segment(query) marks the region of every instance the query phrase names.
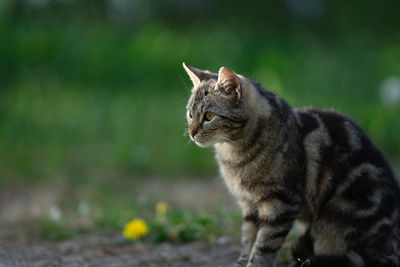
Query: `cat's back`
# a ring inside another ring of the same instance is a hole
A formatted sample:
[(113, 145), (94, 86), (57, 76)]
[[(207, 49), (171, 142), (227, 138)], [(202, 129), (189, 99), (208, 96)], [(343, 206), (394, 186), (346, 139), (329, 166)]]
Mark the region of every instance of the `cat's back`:
[(343, 163), (340, 165), (346, 165), (350, 168), (363, 164), (368, 163), (383, 171), (385, 176), (394, 178), (394, 174), (386, 158), (364, 131), (361, 126), (348, 116), (340, 112), (334, 110), (310, 108), (301, 108), (296, 110), (299, 117), (301, 133), (304, 146), (306, 151), (313, 151), (318, 153), (322, 161), (328, 161), (332, 163)]

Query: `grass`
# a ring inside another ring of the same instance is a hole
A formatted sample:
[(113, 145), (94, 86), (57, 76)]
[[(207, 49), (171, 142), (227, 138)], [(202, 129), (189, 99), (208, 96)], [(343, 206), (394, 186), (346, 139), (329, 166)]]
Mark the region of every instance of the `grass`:
[[(213, 242), (219, 237), (223, 235), (232, 234), (222, 227), (224, 222), (214, 214), (206, 214), (187, 209), (185, 210), (173, 209), (168, 212), (163, 219), (154, 214), (146, 222), (150, 230), (149, 234), (143, 237), (142, 240), (157, 243), (168, 242), (181, 243), (200, 240), (209, 243)], [(125, 223), (132, 219), (132, 214), (138, 213), (137, 209), (133, 210), (125, 209), (123, 213), (128, 211), (132, 212), (129, 217), (122, 215), (117, 215), (119, 210), (111, 213), (112, 215), (94, 217), (89, 220), (93, 220), (93, 226), (74, 225), (72, 222), (57, 221), (47, 217), (42, 217), (35, 219), (29, 229), (24, 231), (23, 235), (33, 235), (43, 240), (54, 241), (65, 240), (90, 233), (99, 232), (103, 234), (121, 232)], [(223, 217), (232, 223), (232, 219), (227, 216)], [(67, 216), (73, 216), (72, 213)]]
[[(30, 189), (20, 190), (19, 186), (6, 189), (13, 199), (6, 200), (15, 204), (9, 214), (3, 212), (0, 222), (2, 226), (8, 225), (9, 239), (27, 238), (32, 240), (41, 239), (56, 241), (73, 238), (85, 234), (101, 233), (103, 235), (118, 233), (122, 234), (125, 224), (134, 219), (142, 219), (150, 226), (150, 233), (143, 238), (154, 243), (169, 241), (178, 243), (199, 240), (211, 243), (221, 236), (228, 235), (233, 238), (239, 238), (239, 232), (241, 217), (237, 207), (219, 179), (194, 183), (184, 179), (175, 179), (172, 183), (156, 177), (140, 177), (133, 178), (119, 174), (100, 174), (77, 182), (64, 179), (45, 180), (30, 184)], [(157, 210), (156, 206), (159, 202), (168, 204), (167, 212)]]
[[(400, 52), (400, 48), (389, 41), (381, 42), (371, 40), (369, 35), (361, 32), (358, 37), (344, 34), (334, 43), (310, 32), (288, 33), (278, 38), (249, 31), (246, 38), (238, 38), (237, 33), (218, 27), (210, 31), (200, 28), (187, 32), (155, 23), (146, 25), (130, 36), (126, 37), (108, 27), (100, 28), (95, 24), (89, 24), (85, 31), (71, 24), (61, 33), (56, 26), (31, 27), (22, 23), (15, 25), (17, 30), (2, 44), (15, 46), (15, 52), (6, 55), (9, 61), (16, 62), (17, 66), (1, 95), (0, 102), (0, 155), (3, 180), (28, 179), (47, 179), (66, 173), (68, 177), (83, 176), (95, 169), (111, 169), (137, 173), (154, 173), (172, 176), (183, 173), (210, 173), (216, 170), (211, 151), (198, 148), (188, 143), (188, 138), (183, 136), (186, 127), (185, 106), (191, 84), (181, 66), (183, 60), (195, 66), (216, 71), (221, 65), (228, 66), (259, 81), (267, 88), (278, 93), (295, 107), (310, 106), (338, 109), (348, 114), (360, 122), (373, 139), (396, 163), (399, 159), (400, 143), (400, 105), (386, 105), (380, 98), (380, 85), (386, 77), (400, 75), (400, 64), (392, 59)], [(72, 38), (75, 34), (82, 35), (80, 39)]]
[[(149, 96), (143, 93), (128, 93), (97, 95), (92, 92), (77, 92), (53, 83), (43, 87), (38, 86), (27, 90), (31, 83), (29, 82), (16, 89), (17, 95), (13, 92), (3, 98), (3, 107), (7, 112), (7, 119), (2, 121), (1, 146), (8, 153), (2, 155), (4, 169), (11, 173), (4, 178), (14, 179), (21, 175), (24, 179), (56, 176), (60, 171), (72, 177), (76, 174), (81, 175), (94, 168), (113, 169), (124, 169), (128, 171), (145, 172), (151, 170), (158, 173), (166, 173), (197, 172), (204, 168), (210, 170), (214, 165), (208, 159), (210, 152), (197, 150), (187, 145), (189, 139), (183, 135), (186, 124), (182, 112), (185, 104), (176, 100), (165, 101), (166, 95)], [(169, 119), (165, 119), (159, 112), (167, 110)], [(154, 105), (155, 109), (148, 109)]]

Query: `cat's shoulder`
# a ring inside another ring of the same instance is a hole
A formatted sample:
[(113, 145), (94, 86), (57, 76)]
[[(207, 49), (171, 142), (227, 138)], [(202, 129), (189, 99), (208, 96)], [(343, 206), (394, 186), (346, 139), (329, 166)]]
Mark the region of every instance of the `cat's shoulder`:
[(340, 124), (345, 123), (349, 123), (354, 125), (358, 125), (357, 124), (354, 119), (353, 119), (344, 113), (340, 111), (333, 109), (322, 109), (311, 107), (303, 107), (301, 108), (295, 109), (302, 122), (307, 122), (314, 121), (315, 123)]
[(347, 115), (342, 112), (335, 109), (323, 109), (312, 107), (303, 107), (295, 109), (298, 114), (301, 115), (321, 116), (335, 117), (339, 119), (339, 118), (346, 119), (350, 119)]
[(296, 111), (301, 127), (305, 132), (305, 134), (309, 133), (321, 127), (325, 129), (332, 137), (337, 137), (341, 139), (345, 138), (346, 133), (350, 132), (359, 136), (364, 135), (364, 131), (360, 125), (353, 119), (347, 115), (337, 110), (333, 109), (321, 109), (310, 107), (304, 107), (296, 109)]

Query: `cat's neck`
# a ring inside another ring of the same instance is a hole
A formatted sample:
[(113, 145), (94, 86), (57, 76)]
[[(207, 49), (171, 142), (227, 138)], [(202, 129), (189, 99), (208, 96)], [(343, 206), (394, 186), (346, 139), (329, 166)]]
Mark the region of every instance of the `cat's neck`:
[(268, 153), (272, 155), (277, 149), (280, 145), (277, 140), (281, 131), (276, 128), (273, 130), (267, 129), (269, 122), (267, 118), (263, 116), (258, 116), (248, 121), (248, 126), (243, 130), (243, 134), (240, 139), (224, 142), (216, 143), (214, 146), (216, 151), (217, 157), (223, 159), (231, 161), (241, 161), (262, 147), (263, 153)]
[[(251, 88), (246, 93), (245, 97), (249, 106), (249, 120), (241, 135), (238, 139), (226, 142), (216, 143), (214, 146), (217, 154), (217, 158), (232, 161), (240, 161), (249, 156), (262, 146), (263, 152), (273, 156), (279, 148), (284, 140), (282, 140), (283, 133), (290, 131), (289, 127), (285, 124), (281, 122), (281, 118), (276, 114), (281, 114), (282, 112), (275, 110), (282, 108), (277, 105), (273, 107), (270, 102), (271, 100), (261, 95), (253, 85), (247, 84), (246, 88)], [(290, 112), (289, 116), (293, 116), (292, 109), (288, 106)]]

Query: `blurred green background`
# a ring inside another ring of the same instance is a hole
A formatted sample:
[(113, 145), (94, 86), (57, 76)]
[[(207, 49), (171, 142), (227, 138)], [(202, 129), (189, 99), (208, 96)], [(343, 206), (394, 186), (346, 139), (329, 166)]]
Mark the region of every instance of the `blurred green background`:
[(216, 172), (212, 151), (195, 147), (184, 134), (186, 126), (185, 105), (191, 84), (181, 66), (182, 60), (193, 66), (217, 72), (220, 66), (225, 66), (259, 81), (267, 88), (280, 94), (295, 107), (306, 106), (334, 108), (349, 114), (360, 123), (396, 165), (400, 161), (400, 21), (398, 17), (399, 1), (369, 1), (297, 0), (248, 2), (222, 0), (189, 1), (175, 0), (1, 0), (0, 5), (0, 173), (2, 181), (49, 179), (62, 175), (70, 179), (79, 179), (93, 172), (114, 171), (139, 174), (157, 174), (171, 176), (186, 174), (207, 174)]
[[(192, 85), (181, 65), (183, 61), (193, 66), (217, 72), (222, 65), (261, 82), (264, 87), (281, 95), (294, 107), (311, 106), (338, 109), (355, 118), (389, 158), (398, 174), (400, 163), (400, 1), (343, 1), (325, 0), (245, 1), (211, 0), (196, 1), (174, 0), (0, 0), (0, 186), (0, 225), (25, 221), (34, 232), (47, 239), (67, 238), (71, 232), (79, 233), (94, 229), (120, 230), (124, 223), (137, 216), (153, 221), (153, 240), (162, 240), (178, 236), (180, 240), (215, 237), (228, 232), (238, 237), (240, 214), (220, 182), (213, 179), (218, 173), (212, 150), (197, 148), (186, 135), (185, 105)], [(154, 205), (160, 201), (167, 201), (178, 210), (171, 214), (171, 221), (161, 227), (154, 217)], [(191, 210), (199, 206), (200, 213)]]

